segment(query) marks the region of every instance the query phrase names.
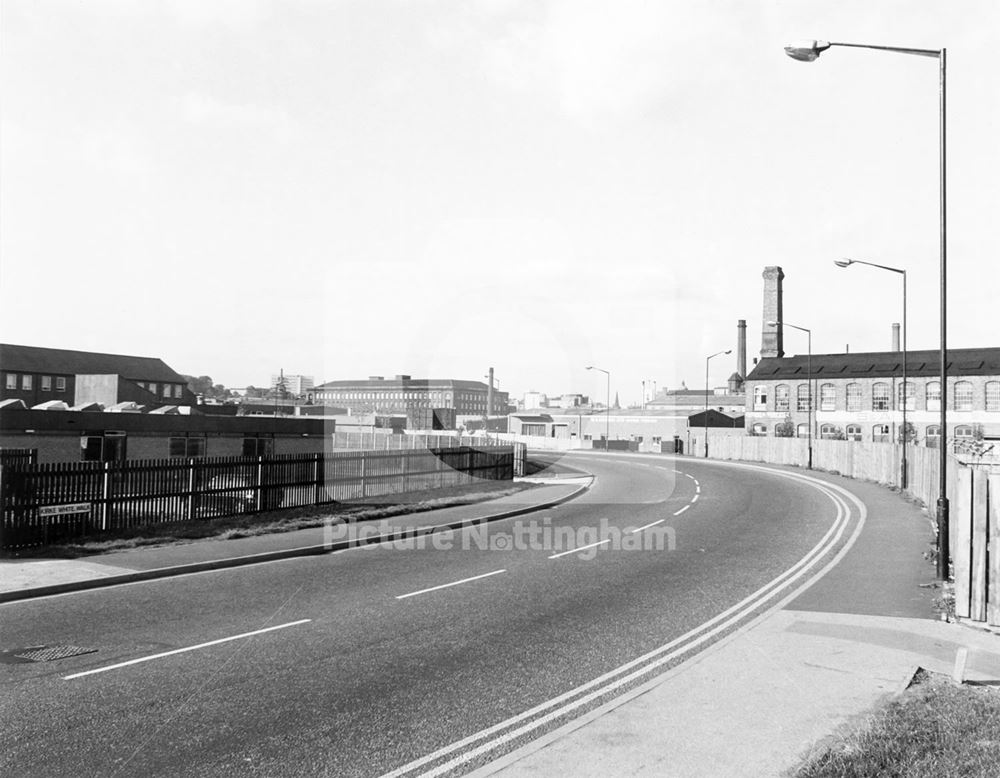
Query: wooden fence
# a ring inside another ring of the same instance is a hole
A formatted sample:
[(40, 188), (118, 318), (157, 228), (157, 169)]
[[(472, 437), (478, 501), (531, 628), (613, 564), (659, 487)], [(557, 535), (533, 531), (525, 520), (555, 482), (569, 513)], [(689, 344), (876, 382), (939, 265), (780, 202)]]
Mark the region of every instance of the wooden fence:
[[(946, 492), (949, 502), (949, 546), (954, 578), (955, 611), (957, 616), (1000, 627), (1000, 466), (961, 455), (949, 456), (946, 478)], [(902, 448), (899, 444), (824, 440), (813, 440), (813, 468), (899, 488), (901, 480)], [(806, 439), (747, 436), (712, 440), (709, 455), (719, 458), (803, 466), (807, 462), (808, 444)], [(935, 517), (940, 487), (939, 480), (940, 455), (937, 448), (907, 446), (907, 494), (921, 501), (931, 517)]]
[(369, 501), (395, 494), (460, 485), (483, 479), (509, 480), (523, 471), (524, 447), (506, 446), (466, 446), (398, 451), (356, 451), (260, 458), (252, 457), (124, 461), (117, 463), (89, 462), (9, 465), (0, 468), (0, 550), (14, 550), (41, 546), (79, 536), (152, 524), (218, 517), (278, 509), (341, 502)]

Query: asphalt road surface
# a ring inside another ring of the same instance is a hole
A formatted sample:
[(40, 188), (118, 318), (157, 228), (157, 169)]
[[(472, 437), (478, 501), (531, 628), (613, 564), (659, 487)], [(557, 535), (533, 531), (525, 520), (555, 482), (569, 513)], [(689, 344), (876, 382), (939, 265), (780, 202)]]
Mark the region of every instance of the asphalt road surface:
[[(238, 776), (462, 774), (689, 657), (770, 605), (821, 567), (849, 537), (858, 509), (792, 474), (671, 457), (575, 454), (560, 460), (597, 475), (588, 493), (558, 508), (463, 531), (425, 537), (422, 547), (373, 546), (336, 553), (0, 605), (2, 775)], [(39, 645), (72, 645), (97, 651), (55, 661), (12, 664), (12, 650)]]

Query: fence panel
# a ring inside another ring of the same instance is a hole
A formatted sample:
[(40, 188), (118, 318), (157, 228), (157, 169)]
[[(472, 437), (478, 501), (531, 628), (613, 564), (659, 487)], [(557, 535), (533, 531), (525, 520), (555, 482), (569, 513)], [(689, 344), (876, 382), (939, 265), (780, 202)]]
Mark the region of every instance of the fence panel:
[(453, 439), (442, 436), (449, 441), (443, 448), (332, 452), (327, 454), (285, 455), (268, 458), (242, 457), (163, 460), (136, 460), (117, 463), (60, 463), (0, 466), (0, 548), (11, 550), (45, 545), (105, 530), (119, 530), (157, 523), (212, 518), (333, 502), (348, 502), (401, 493), (469, 483), (475, 480), (512, 479), (518, 462), (523, 472), (524, 446), (484, 446), (480, 440), (475, 448), (453, 444)]

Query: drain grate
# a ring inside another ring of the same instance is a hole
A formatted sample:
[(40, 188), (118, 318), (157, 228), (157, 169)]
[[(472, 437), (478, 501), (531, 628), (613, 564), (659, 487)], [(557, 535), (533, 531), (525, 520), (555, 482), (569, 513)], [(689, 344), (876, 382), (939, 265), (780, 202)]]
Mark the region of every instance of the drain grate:
[(97, 648), (89, 648), (67, 645), (57, 645), (55, 646), (39, 646), (16, 650), (13, 655), (18, 658), (33, 662), (47, 662), (97, 652)]

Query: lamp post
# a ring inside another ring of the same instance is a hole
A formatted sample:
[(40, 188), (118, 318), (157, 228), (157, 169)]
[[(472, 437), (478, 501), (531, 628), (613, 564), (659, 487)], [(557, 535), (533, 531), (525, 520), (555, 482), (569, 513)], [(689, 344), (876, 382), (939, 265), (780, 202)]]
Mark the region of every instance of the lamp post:
[(940, 274), (939, 290), (940, 298), (940, 373), (941, 393), (940, 412), (939, 493), (937, 504), (937, 577), (942, 580), (947, 580), (949, 573), (949, 506), (946, 475), (947, 455), (945, 444), (947, 437), (947, 247), (946, 172), (946, 49), (924, 49), (819, 41), (813, 40), (784, 47), (786, 54), (794, 59), (807, 62), (814, 61), (823, 51), (834, 46), (869, 49), (934, 58), (938, 59), (939, 91), (939, 232)]
[[(807, 385), (808, 407), (808, 449), (807, 468), (812, 470), (813, 454), (813, 393), (811, 363), (811, 330), (807, 328), (784, 322), (780, 322), (768, 321), (767, 326), (787, 326), (807, 333), (807, 341), (808, 345), (807, 358)], [(799, 397), (796, 392), (796, 404)]]
[(902, 393), (902, 427), (903, 431), (902, 442), (902, 460), (900, 484), (901, 489), (906, 489), (908, 485), (907, 454), (907, 439), (908, 435), (907, 420), (908, 391), (907, 354), (907, 277), (906, 270), (860, 260), (845, 259), (834, 262), (838, 267), (845, 268), (853, 264), (861, 264), (900, 274), (902, 278), (903, 304), (902, 335), (903, 366), (902, 377), (903, 382)]
[(605, 451), (609, 450), (610, 432), (610, 372), (601, 368), (594, 366), (587, 366), (586, 370), (596, 370), (605, 373), (607, 382), (606, 405), (606, 422)]
[(717, 356), (731, 353), (731, 349), (726, 351), (721, 351), (706, 357), (705, 386), (705, 400), (704, 423), (704, 432), (705, 436), (704, 447), (704, 455), (706, 459), (709, 453), (708, 442), (708, 416), (709, 394), (709, 363), (711, 359)]

